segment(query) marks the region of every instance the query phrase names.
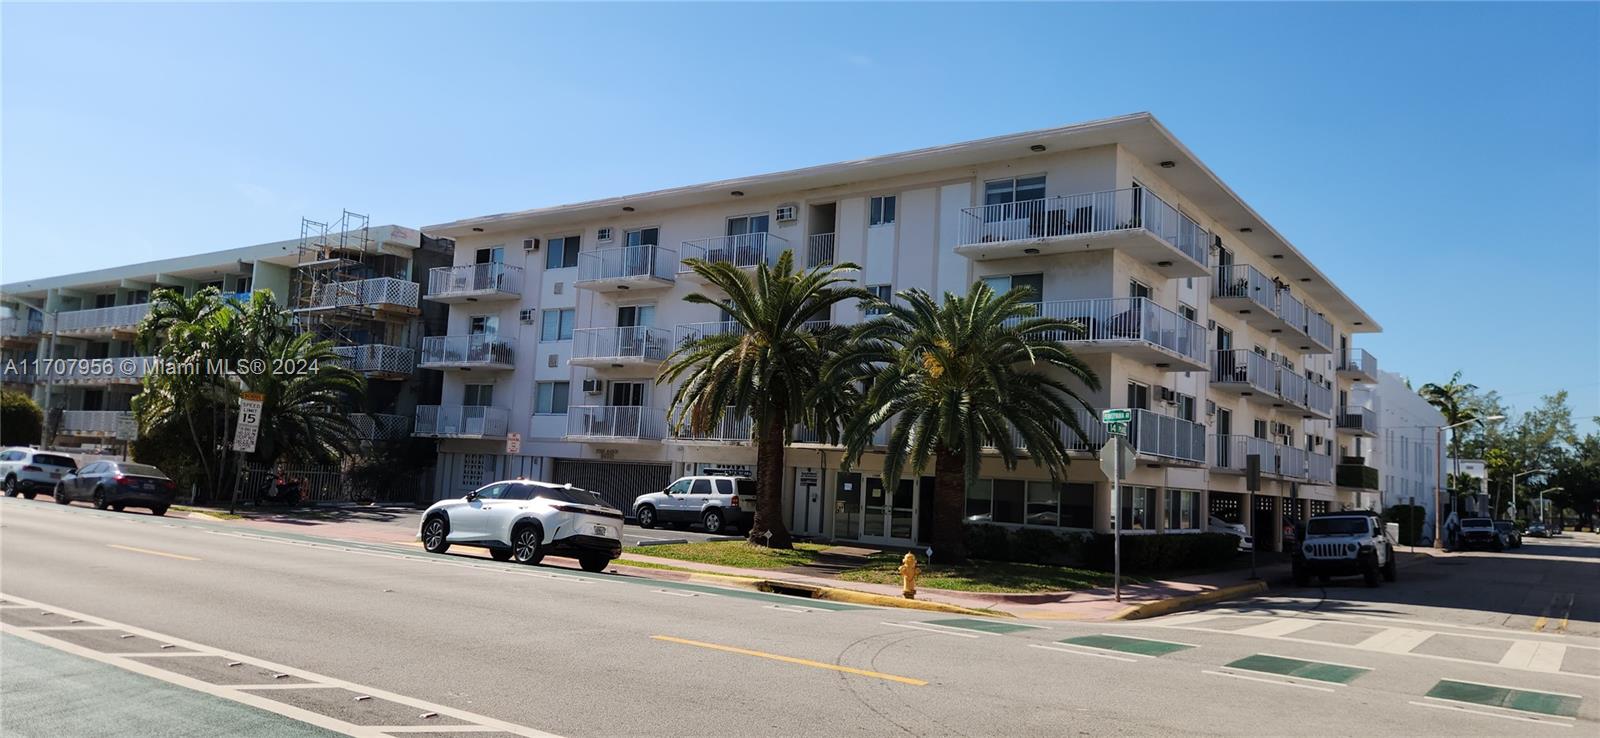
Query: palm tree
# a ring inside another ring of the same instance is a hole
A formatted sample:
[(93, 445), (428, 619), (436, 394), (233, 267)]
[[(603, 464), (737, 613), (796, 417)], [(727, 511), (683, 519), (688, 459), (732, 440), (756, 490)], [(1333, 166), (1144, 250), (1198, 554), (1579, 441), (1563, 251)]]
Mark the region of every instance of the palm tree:
[[(1470, 397), (1477, 389), (1477, 385), (1461, 382), (1462, 371), (1457, 370), (1445, 384), (1425, 383), (1417, 393), (1444, 415), (1446, 426), (1476, 420), (1480, 417), (1477, 409), (1470, 404)], [(1450, 444), (1454, 470), (1450, 478), (1452, 482), (1460, 475), (1460, 435), (1464, 426), (1458, 426), (1452, 429)]]
[(791, 251), (784, 251), (773, 266), (759, 264), (753, 277), (729, 263), (691, 259), (686, 262), (700, 277), (726, 294), (726, 301), (696, 292), (685, 297), (686, 302), (720, 307), (736, 328), (688, 341), (675, 350), (656, 379), (657, 384), (682, 381), (674, 392), (669, 417), (673, 425), (704, 433), (717, 426), (726, 411), (752, 420), (757, 459), (757, 509), (747, 534), (752, 542), (777, 548), (792, 548), (791, 538), (782, 520), (781, 501), (785, 445), (792, 423), (807, 419), (806, 398), (818, 384), (832, 331), (815, 330), (806, 324), (827, 318), (833, 305), (848, 299), (870, 299), (871, 293), (856, 286), (848, 275), (858, 268), (853, 264), (843, 263), (796, 272)]
[(834, 385), (854, 380), (865, 388), (864, 399), (844, 427), (847, 467), (859, 460), (880, 428), (892, 423), (884, 451), (883, 475), (892, 489), (905, 469), (920, 475), (932, 459), (935, 482), (932, 543), (941, 561), (958, 563), (966, 559), (963, 524), (966, 488), (976, 482), (982, 452), (993, 449), (1008, 469), (1015, 469), (1023, 452), (1057, 479), (1069, 460), (1063, 429), (1087, 444), (1077, 411), (1091, 406), (1058, 376), (1070, 377), (1090, 391), (1100, 388), (1097, 375), (1057, 339), (1083, 330), (1077, 323), (1038, 316), (1029, 289), (1018, 288), (999, 296), (980, 281), (964, 296), (946, 293), (941, 303), (919, 288), (898, 293), (899, 303), (880, 307), (884, 317), (861, 324), (851, 345), (830, 363), (823, 384)]

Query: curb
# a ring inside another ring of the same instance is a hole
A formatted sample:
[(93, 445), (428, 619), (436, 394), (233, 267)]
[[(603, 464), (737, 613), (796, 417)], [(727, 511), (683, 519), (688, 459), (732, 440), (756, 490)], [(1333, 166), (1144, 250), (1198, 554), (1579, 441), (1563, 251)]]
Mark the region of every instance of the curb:
[(1214, 590), (1200, 594), (1169, 598), (1132, 606), (1111, 616), (1108, 620), (1134, 620), (1159, 616), (1201, 605), (1266, 591), (1270, 588), (1265, 581), (1255, 581)]
[(681, 581), (735, 587), (763, 592), (854, 604), (940, 612), (973, 616), (1000, 617), (1015, 617), (1008, 613), (991, 610), (979, 610), (924, 600), (910, 600), (872, 593), (775, 579), (753, 578), (711, 573), (629, 566), (625, 563), (613, 562), (612, 567), (628, 569), (629, 575), (658, 580)]

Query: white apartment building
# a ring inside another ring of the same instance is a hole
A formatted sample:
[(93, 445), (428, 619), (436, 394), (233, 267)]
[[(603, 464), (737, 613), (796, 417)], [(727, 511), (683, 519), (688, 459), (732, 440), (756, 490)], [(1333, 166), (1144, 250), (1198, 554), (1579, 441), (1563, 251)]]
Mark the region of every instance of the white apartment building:
[[(367, 228), (363, 217), (359, 232), (306, 233), (304, 237), (0, 285), (0, 383), (30, 393), (46, 412), (56, 446), (90, 448), (109, 446), (152, 362), (137, 355), (133, 340), (155, 290), (175, 289), (189, 295), (213, 286), (230, 299), (247, 300), (253, 291), (268, 290), (279, 304), (294, 309), (301, 327), (337, 341), (339, 353), (369, 379), (369, 407), (351, 417), (367, 439), (407, 437), (418, 401), (437, 401), (436, 379), (416, 370), (416, 353), (427, 330), (418, 275), (432, 265), (450, 263), (450, 244), (394, 224)], [(441, 325), (444, 310), (432, 311)]]
[[(1265, 545), (1277, 541), (1283, 516), (1357, 505), (1359, 493), (1335, 487), (1336, 447), (1377, 436), (1377, 419), (1365, 416), (1352, 427), (1336, 422), (1353, 383), (1378, 379), (1371, 356), (1350, 346), (1352, 334), (1379, 331), (1379, 325), (1147, 113), (1117, 118), (777, 173), (445, 223), (425, 230), (457, 240), (454, 266), (431, 273), (425, 299), (450, 304), (448, 336), (427, 339), (420, 366), (445, 371), (442, 405), (419, 408), (415, 433), (441, 438), (437, 488), (443, 495), (517, 475), (587, 486), (626, 508), (636, 494), (659, 489), (677, 475), (708, 467), (754, 467), (748, 423), (732, 419), (709, 438), (675, 435), (665, 419), (672, 388), (653, 382), (667, 355), (686, 337), (733, 329), (714, 308), (685, 303), (684, 295), (710, 289), (681, 263), (691, 256), (749, 268), (791, 249), (802, 268), (835, 261), (860, 264), (859, 282), (884, 296), (909, 288), (961, 293), (980, 278), (1001, 289), (1027, 284), (1039, 292), (1041, 312), (1082, 322), (1086, 335), (1070, 343), (1100, 377), (1101, 389), (1085, 394), (1096, 408), (1133, 407), (1137, 468), (1130, 473), (1120, 520), (1133, 532), (1204, 530), (1208, 513), (1249, 522)], [(834, 539), (906, 544), (924, 540), (930, 528), (932, 480), (911, 478), (885, 490), (880, 455), (842, 473), (840, 449), (819, 444), (801, 427), (787, 455), (785, 506), (791, 530)], [(1090, 437), (1060, 484), (1027, 462), (1014, 471), (987, 460), (967, 503), (972, 519), (1061, 530), (1110, 530), (1111, 492), (1093, 457), (1107, 435), (1096, 414), (1084, 413)], [(1265, 481), (1250, 514), (1243, 472), (1247, 455), (1260, 454)], [(860, 306), (840, 305), (826, 319), (837, 325), (863, 320)], [(520, 453), (507, 454), (509, 433), (520, 434)]]
[(1436, 430), (1446, 424), (1442, 414), (1406, 384), (1406, 380), (1395, 372), (1379, 372), (1376, 382), (1358, 387), (1354, 393), (1369, 400), (1377, 415), (1382, 441), (1370, 443), (1365, 452), (1366, 465), (1377, 469), (1382, 481), (1381, 509), (1392, 505), (1416, 504), (1426, 508), (1425, 535), (1431, 536), (1436, 515), (1435, 494), (1439, 461)]

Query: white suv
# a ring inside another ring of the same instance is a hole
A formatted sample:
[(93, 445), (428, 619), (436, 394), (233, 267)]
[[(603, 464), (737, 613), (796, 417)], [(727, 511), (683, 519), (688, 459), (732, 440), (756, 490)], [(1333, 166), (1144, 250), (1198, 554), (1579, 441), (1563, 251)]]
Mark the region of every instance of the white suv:
[(24, 447), (15, 447), (0, 450), (0, 482), (7, 497), (15, 497), (20, 494), (27, 499), (33, 499), (39, 492), (52, 492), (63, 476), (77, 470), (77, 463), (73, 458), (64, 454), (46, 452)]
[(444, 553), (453, 544), (488, 548), (494, 559), (535, 565), (547, 554), (574, 555), (585, 571), (602, 572), (612, 560), (621, 555), (624, 516), (592, 492), (574, 487), (520, 479), (490, 483), (462, 498), (437, 501), (424, 512), (419, 535), (427, 552)]
[(1316, 575), (1323, 584), (1332, 576), (1362, 575), (1368, 587), (1377, 587), (1380, 580), (1395, 582), (1397, 570), (1393, 543), (1386, 527), (1375, 513), (1359, 511), (1316, 515), (1307, 522), (1304, 540), (1293, 554), (1292, 565), (1293, 580), (1297, 586), (1308, 586), (1311, 575)]
[(745, 527), (753, 510), (742, 509), (741, 498), (747, 502), (746, 509), (755, 502), (755, 482), (747, 477), (709, 475), (682, 477), (661, 491), (638, 496), (633, 503), (633, 512), (641, 528), (653, 528), (661, 524), (682, 524), (701, 523), (709, 534), (729, 533)]

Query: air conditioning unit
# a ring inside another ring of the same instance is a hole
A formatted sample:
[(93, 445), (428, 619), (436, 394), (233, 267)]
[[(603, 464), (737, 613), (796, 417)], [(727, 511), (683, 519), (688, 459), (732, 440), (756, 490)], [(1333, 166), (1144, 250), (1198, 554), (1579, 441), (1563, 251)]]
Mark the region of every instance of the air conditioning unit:
[(553, 288), (553, 295), (562, 295), (564, 291), (564, 282), (558, 282), (560, 281), (554, 283)]
[(1216, 321), (1213, 319), (1208, 319), (1207, 328), (1208, 331), (1215, 331), (1216, 327)]
[(537, 309), (530, 308), (528, 309), (521, 309), (519, 312), (519, 322), (523, 325), (535, 325)]
[(601, 380), (595, 379), (584, 379), (581, 386), (583, 393), (591, 395), (596, 395), (602, 393), (602, 384)]
[(611, 227), (603, 227), (598, 229), (597, 234), (597, 240), (602, 243), (611, 243), (614, 239), (614, 229)]
[(793, 204), (785, 204), (777, 207), (775, 213), (775, 218), (777, 222), (792, 222), (797, 220), (797, 206)]
[(1174, 390), (1166, 387), (1160, 387), (1158, 394), (1160, 401), (1167, 403), (1172, 403), (1176, 402), (1177, 394)]
[(523, 240), (523, 247), (525, 252), (535, 252), (539, 251), (541, 244), (540, 239), (534, 238)]
[(1215, 416), (1217, 408), (1215, 402), (1207, 399), (1206, 406), (1206, 416)]
[(552, 368), (557, 368), (559, 365), (559, 354), (552, 353), (547, 356), (547, 367)]

